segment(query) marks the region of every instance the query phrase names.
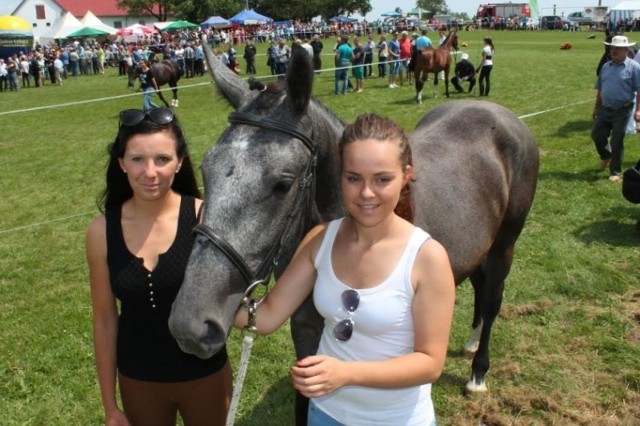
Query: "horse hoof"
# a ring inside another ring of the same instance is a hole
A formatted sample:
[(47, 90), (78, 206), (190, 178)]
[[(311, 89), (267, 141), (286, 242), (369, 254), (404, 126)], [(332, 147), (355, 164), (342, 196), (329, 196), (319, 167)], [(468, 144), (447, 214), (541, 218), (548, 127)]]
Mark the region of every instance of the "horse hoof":
[(469, 395), (481, 395), (487, 392), (488, 389), (484, 380), (479, 381), (481, 382), (476, 382), (474, 374), (471, 378), (466, 385), (466, 390)]

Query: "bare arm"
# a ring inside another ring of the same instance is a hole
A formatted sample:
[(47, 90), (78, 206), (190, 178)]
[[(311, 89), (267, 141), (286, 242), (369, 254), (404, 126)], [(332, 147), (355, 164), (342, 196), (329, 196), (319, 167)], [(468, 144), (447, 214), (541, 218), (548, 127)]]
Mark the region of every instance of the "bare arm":
[(394, 388), (414, 386), (433, 382), (438, 379), (444, 367), (450, 332), (455, 299), (455, 284), (447, 254), (443, 247), (437, 241), (429, 240), (422, 247), (415, 262), (412, 275), (416, 290), (413, 301), (412, 314), (414, 325), (414, 351), (409, 354), (382, 361), (368, 362), (347, 362), (321, 355), (308, 357), (299, 361), (297, 366), (292, 367), (293, 386), (307, 397), (316, 397), (324, 395), (346, 385), (355, 385), (379, 388)]
[(105, 424), (114, 425), (128, 425), (126, 418), (118, 408), (116, 400), (116, 340), (118, 328), (118, 318), (116, 300), (111, 290), (107, 264), (106, 233), (106, 222), (104, 216), (95, 219), (90, 225), (86, 237), (86, 253), (89, 270), (93, 315), (93, 324), (94, 347), (97, 373), (105, 416)]
[[(321, 243), (324, 233), (325, 225), (318, 225), (308, 233), (298, 247), (291, 261), (266, 298), (256, 311), (256, 326), (258, 334), (270, 334), (286, 321), (301, 304), (311, 292), (315, 283), (316, 271), (314, 264), (315, 255)], [(238, 327), (246, 327), (248, 318), (246, 309), (242, 308), (236, 314), (234, 325)]]

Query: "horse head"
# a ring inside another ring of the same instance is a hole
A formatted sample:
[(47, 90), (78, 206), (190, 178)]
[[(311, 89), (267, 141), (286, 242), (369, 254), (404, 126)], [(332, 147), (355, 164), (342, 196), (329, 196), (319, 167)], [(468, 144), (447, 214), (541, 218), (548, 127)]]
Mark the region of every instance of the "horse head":
[[(342, 124), (323, 107), (311, 98), (314, 70), (306, 51), (294, 49), (286, 79), (272, 83), (261, 91), (250, 90), (247, 83), (221, 63), (207, 47), (206, 58), (215, 84), (223, 96), (237, 111), (229, 116), (230, 125), (219, 138), (217, 144), (206, 153), (201, 166), (205, 190), (204, 211), (201, 224), (196, 227), (196, 236), (181, 289), (174, 303), (169, 321), (170, 330), (183, 351), (207, 358), (221, 349), (226, 342), (235, 314), (251, 284), (268, 282), (272, 273), (279, 274), (293, 254), (298, 243), (309, 228), (327, 214), (326, 205), (339, 205), (339, 191), (316, 188), (316, 181), (337, 180), (338, 161), (331, 144), (317, 142), (337, 139), (342, 130)], [(324, 207), (318, 210), (319, 201)]]

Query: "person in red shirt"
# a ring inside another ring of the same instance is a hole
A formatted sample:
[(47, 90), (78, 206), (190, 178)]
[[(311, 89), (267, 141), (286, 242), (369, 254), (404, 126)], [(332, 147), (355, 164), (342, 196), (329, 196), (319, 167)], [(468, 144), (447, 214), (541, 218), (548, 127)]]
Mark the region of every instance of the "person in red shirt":
[(403, 72), (407, 73), (407, 78), (410, 83), (410, 79), (408, 73), (408, 69), (409, 61), (411, 57), (411, 41), (408, 36), (408, 31), (402, 31), (401, 36), (399, 40), (400, 48), (400, 57), (401, 61), (400, 64), (399, 77), (400, 85), (403, 85)]

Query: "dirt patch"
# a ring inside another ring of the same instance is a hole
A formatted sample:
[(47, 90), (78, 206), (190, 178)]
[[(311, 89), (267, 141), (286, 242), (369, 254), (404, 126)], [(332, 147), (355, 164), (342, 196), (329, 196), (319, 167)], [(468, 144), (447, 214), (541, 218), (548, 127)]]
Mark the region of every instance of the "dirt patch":
[(640, 291), (634, 290), (623, 295), (621, 301), (627, 317), (632, 321), (632, 325), (627, 333), (626, 332), (625, 338), (628, 342), (634, 345), (640, 345)]
[(515, 319), (522, 316), (531, 315), (537, 314), (546, 310), (552, 305), (552, 302), (548, 300), (542, 300), (537, 303), (533, 305), (503, 305), (500, 312), (500, 317), (511, 320)]

